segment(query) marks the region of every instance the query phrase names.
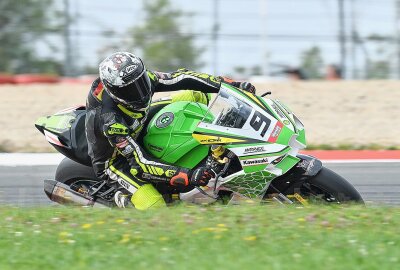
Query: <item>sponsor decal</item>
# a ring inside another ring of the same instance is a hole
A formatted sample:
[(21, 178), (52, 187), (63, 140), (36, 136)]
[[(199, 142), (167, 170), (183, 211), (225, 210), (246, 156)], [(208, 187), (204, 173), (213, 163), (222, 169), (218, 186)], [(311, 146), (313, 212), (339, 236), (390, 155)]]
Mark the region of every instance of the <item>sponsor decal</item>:
[(125, 70), (125, 75), (127, 75), (132, 73), (136, 70), (138, 66), (136, 65), (130, 65), (126, 67)]
[(303, 160), (297, 164), (297, 167), (301, 168), (306, 171), (307, 171), (308, 165), (309, 165), (309, 161), (305, 160)]
[(172, 177), (176, 174), (176, 170), (167, 170), (166, 169), (165, 174), (167, 177)]
[(245, 154), (253, 153), (264, 152), (265, 150), (266, 149), (262, 146), (258, 146), (260, 147), (251, 147), (245, 148), (244, 153)]
[(274, 166), (275, 165), (281, 162), (286, 156), (287, 155), (282, 155), (284, 156), (281, 156), (277, 158), (271, 162)]
[(124, 125), (117, 123), (115, 123), (110, 126), (109, 126), (107, 131), (109, 135), (128, 135), (128, 131), (130, 131)]
[(317, 174), (321, 168), (322, 164), (318, 159), (312, 158), (314, 159), (308, 160), (303, 160), (296, 165), (298, 167), (304, 170), (304, 175), (311, 176), (313, 176)]
[(279, 134), (281, 130), (281, 127), (278, 125), (277, 124), (273, 131), (271, 135), (273, 137), (277, 137)]
[(125, 180), (119, 177), (118, 180), (117, 180), (120, 185), (127, 190), (132, 193), (136, 192), (137, 190), (137, 188), (132, 185), (132, 184)]
[(133, 147), (131, 145), (127, 145), (121, 152), (124, 156), (127, 156), (133, 152)]
[(153, 150), (154, 151), (161, 152), (164, 150), (162, 149), (164, 148), (160, 147), (150, 144), (148, 144), (149, 149)]
[(273, 104), (271, 105), (274, 110), (280, 117), (285, 119), (286, 117), (282, 112), (280, 109), (281, 108), (278, 108), (276, 104)]
[(273, 143), (275, 143), (276, 142), (278, 137), (281, 132), (283, 126), (282, 123), (278, 122), (277, 123), (276, 125), (271, 133), (270, 138), (269, 136), (268, 142)]
[(174, 114), (171, 112), (165, 112), (158, 117), (156, 121), (155, 126), (159, 128), (163, 128), (167, 127), (173, 122), (174, 118)]
[(283, 122), (285, 125), (289, 125), (290, 123), (290, 121), (288, 120), (283, 120)]
[(228, 143), (245, 142), (245, 139), (221, 137), (216, 135), (194, 134), (192, 136), (198, 141), (202, 144), (209, 144), (224, 143)]
[(118, 128), (114, 128), (112, 126), (108, 131), (108, 132), (110, 135), (119, 134), (123, 134), (121, 135), (127, 134), (127, 130)]
[(143, 173), (142, 176), (145, 179), (154, 180), (165, 181), (169, 181), (169, 179), (168, 178), (156, 176), (148, 173)]
[(128, 183), (122, 180), (118, 182), (121, 184), (121, 187), (122, 185), (125, 189), (129, 190), (130, 186)]
[(268, 159), (265, 157), (266, 158), (257, 159), (253, 159), (245, 160), (243, 161), (243, 165), (247, 166), (258, 165), (266, 164), (268, 163)]
[(219, 137), (215, 137), (217, 138), (211, 138), (203, 139), (199, 142), (204, 143), (213, 143), (222, 142), (221, 138)]

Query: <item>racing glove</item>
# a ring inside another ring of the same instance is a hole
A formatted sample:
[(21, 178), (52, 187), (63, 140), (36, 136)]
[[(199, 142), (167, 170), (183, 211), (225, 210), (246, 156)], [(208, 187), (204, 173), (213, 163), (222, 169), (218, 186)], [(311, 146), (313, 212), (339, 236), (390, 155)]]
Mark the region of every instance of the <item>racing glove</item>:
[(211, 178), (215, 177), (215, 176), (214, 172), (210, 169), (206, 167), (201, 167), (194, 170), (191, 176), (190, 182), (192, 185), (199, 186), (206, 186)]
[(170, 183), (173, 186), (186, 186), (190, 185), (197, 186), (206, 186), (211, 178), (215, 176), (214, 172), (208, 168), (204, 167), (200, 167), (191, 172), (190, 171), (186, 172), (185, 171), (181, 171), (171, 178)]
[(242, 90), (249, 92), (253, 94), (255, 94), (256, 90), (255, 86), (248, 82), (239, 82), (235, 81), (228, 77), (224, 77), (223, 76), (219, 77), (222, 81), (223, 82), (227, 83), (233, 86), (241, 89)]

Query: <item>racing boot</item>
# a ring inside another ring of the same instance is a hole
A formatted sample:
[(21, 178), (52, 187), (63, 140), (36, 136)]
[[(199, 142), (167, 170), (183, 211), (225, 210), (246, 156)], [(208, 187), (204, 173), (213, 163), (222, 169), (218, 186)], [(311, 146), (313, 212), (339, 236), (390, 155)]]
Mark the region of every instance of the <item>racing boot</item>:
[(117, 191), (114, 196), (114, 200), (116, 204), (119, 208), (125, 208), (132, 207), (132, 204), (130, 202), (130, 195), (126, 194), (125, 194), (121, 191)]

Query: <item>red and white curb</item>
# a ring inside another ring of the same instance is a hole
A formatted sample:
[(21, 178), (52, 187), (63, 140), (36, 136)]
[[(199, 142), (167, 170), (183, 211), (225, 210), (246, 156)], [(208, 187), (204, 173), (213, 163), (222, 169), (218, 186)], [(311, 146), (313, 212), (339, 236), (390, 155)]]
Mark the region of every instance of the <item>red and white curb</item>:
[[(357, 151), (335, 150), (329, 150), (325, 151), (321, 150), (311, 150), (309, 151), (302, 151), (301, 153), (314, 156), (320, 159), (325, 163), (389, 163), (397, 162), (400, 163), (400, 150), (377, 151), (363, 150)], [(64, 157), (62, 154), (58, 153), (0, 153), (0, 166), (33, 166), (58, 165)]]
[(301, 153), (317, 157), (325, 163), (377, 163), (400, 162), (400, 150), (307, 150), (301, 152)]

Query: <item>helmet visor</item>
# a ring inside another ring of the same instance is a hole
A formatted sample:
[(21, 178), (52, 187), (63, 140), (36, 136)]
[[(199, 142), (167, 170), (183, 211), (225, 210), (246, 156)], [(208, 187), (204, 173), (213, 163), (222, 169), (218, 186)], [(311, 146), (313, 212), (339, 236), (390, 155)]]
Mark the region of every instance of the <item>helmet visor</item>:
[(151, 83), (146, 71), (144, 70), (138, 77), (137, 79), (124, 86), (106, 86), (112, 95), (116, 98), (122, 103), (134, 109), (140, 109), (144, 108), (148, 106), (150, 102), (152, 94), (151, 91)]

